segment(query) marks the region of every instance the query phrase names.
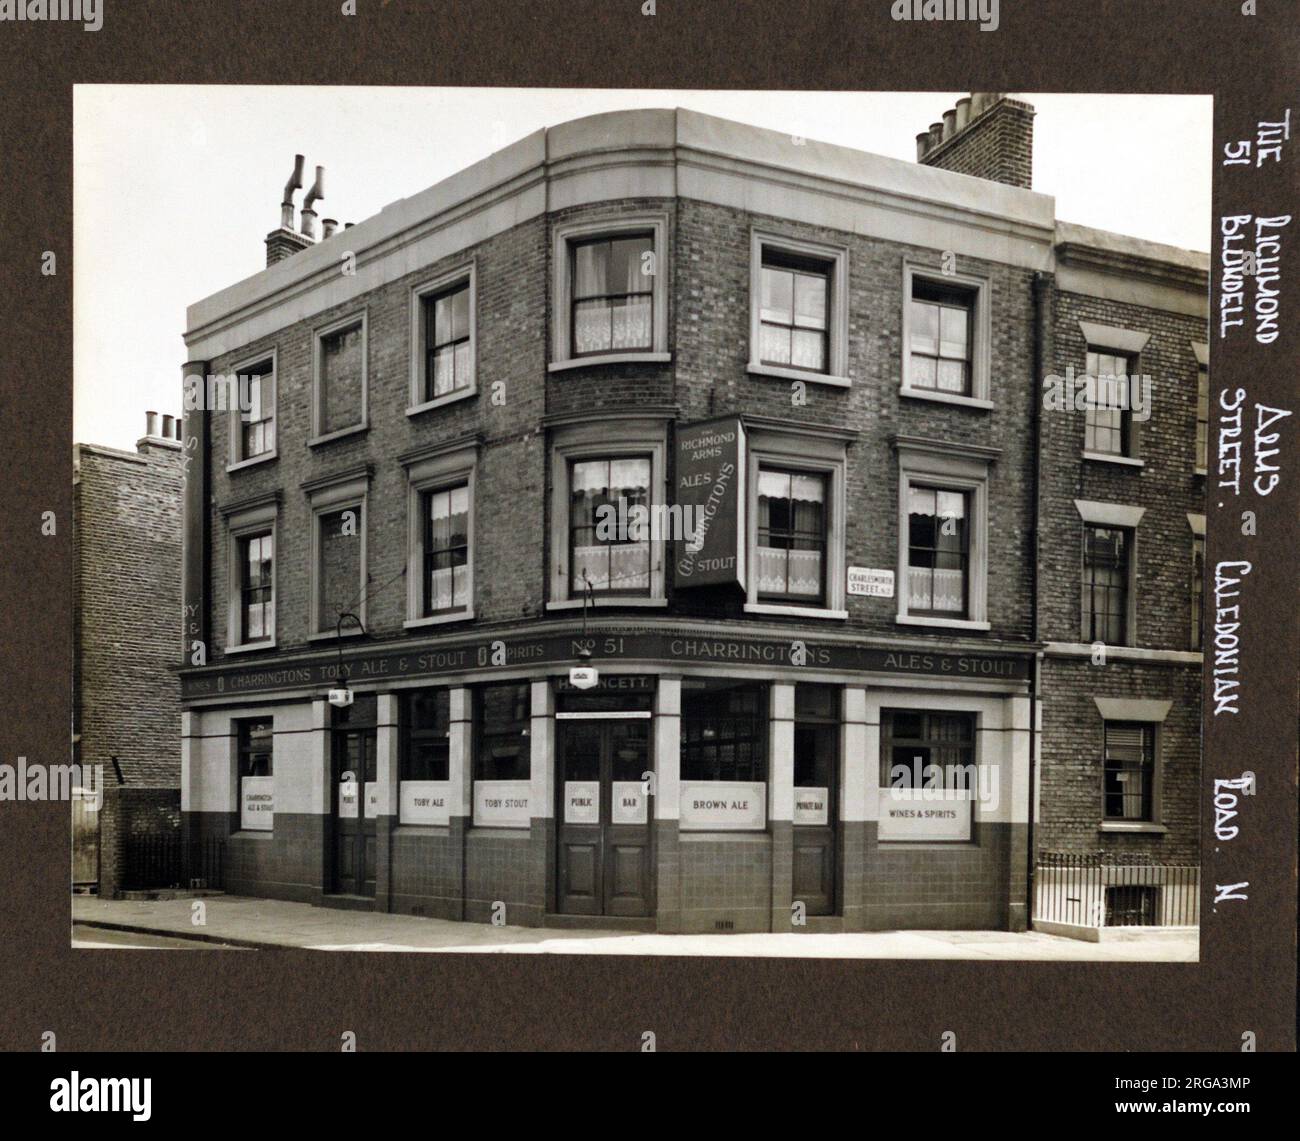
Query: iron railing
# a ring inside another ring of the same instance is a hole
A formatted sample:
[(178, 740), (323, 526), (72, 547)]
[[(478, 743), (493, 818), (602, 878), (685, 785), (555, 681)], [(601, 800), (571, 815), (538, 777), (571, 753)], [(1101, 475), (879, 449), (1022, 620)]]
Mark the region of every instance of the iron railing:
[(171, 889), (194, 890), (220, 890), (224, 887), (225, 843), (220, 837), (187, 842), (178, 835), (147, 834), (124, 836), (122, 889), (129, 890)]
[(1196, 926), (1199, 921), (1200, 870), (1198, 866), (1158, 864), (1141, 857), (1127, 857), (1117, 853), (1043, 851), (1038, 856), (1034, 889), (1034, 920), (1089, 927)]

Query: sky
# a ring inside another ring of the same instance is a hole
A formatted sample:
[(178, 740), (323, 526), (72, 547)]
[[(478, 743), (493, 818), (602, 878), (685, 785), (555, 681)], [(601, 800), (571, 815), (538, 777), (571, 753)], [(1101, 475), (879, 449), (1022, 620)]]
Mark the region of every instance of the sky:
[[(327, 168), (320, 216), (356, 223), (541, 127), (612, 109), (675, 106), (915, 162), (915, 137), (965, 93), (779, 92), (663, 90), (233, 86), (79, 85), (74, 90), (74, 441), (130, 449), (144, 432), (146, 410), (179, 414), (185, 307), (264, 268), (266, 234), (279, 225), (279, 202), (296, 153), (304, 153), (307, 186), (318, 164)], [(1209, 250), (1212, 104), (1207, 96), (1015, 94), (1035, 106), (1033, 189), (1055, 196), (1058, 219), (1203, 251)]]

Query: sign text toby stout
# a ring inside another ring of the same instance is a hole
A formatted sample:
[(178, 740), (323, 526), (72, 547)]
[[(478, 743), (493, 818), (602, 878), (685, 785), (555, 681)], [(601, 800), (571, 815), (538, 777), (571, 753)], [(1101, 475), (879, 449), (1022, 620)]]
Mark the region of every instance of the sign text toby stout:
[(682, 507), (693, 509), (683, 514), (698, 520), (693, 534), (676, 542), (675, 581), (678, 587), (733, 585), (744, 587), (743, 523), (745, 444), (744, 430), (739, 417), (729, 417), (681, 427), (677, 431), (675, 499)]

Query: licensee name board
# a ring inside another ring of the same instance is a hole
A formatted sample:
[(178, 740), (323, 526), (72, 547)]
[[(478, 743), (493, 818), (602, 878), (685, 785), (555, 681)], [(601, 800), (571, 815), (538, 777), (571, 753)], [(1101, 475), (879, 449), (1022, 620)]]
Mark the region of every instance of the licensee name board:
[(972, 839), (973, 798), (970, 790), (879, 789), (878, 840), (885, 841), (959, 842)]
[(528, 780), (509, 781), (475, 781), (473, 795), (473, 824), (478, 827), (493, 827), (516, 828), (529, 826), (531, 817), (530, 804), (531, 786)]
[(682, 783), (680, 791), (680, 829), (685, 830), (717, 830), (762, 831), (766, 825), (766, 785), (761, 782), (709, 782)]
[[(591, 653), (594, 665), (605, 667), (627, 659), (642, 663), (743, 666), (764, 668), (837, 670), (905, 675), (947, 676), (970, 681), (1025, 682), (1029, 677), (1030, 654), (951, 653), (849, 643), (711, 634), (705, 629), (689, 634), (609, 626), (587, 637), (534, 633), (421, 649), (407, 646), (344, 658), (341, 675), (351, 685), (497, 669), (517, 671), (521, 667), (568, 665), (581, 653)], [(272, 667), (234, 666), (218, 670), (182, 671), (182, 695), (185, 700), (220, 697), (236, 698), (246, 694), (328, 686), (339, 680), (340, 670), (336, 660), (290, 660)]]
[(411, 825), (447, 825), (450, 819), (451, 784), (445, 781), (401, 781), (399, 787), (399, 823)]
[(274, 803), (274, 777), (262, 776), (260, 777), (244, 777), (241, 781), (240, 812), (240, 826), (242, 830), (253, 831), (271, 831), (273, 827)]

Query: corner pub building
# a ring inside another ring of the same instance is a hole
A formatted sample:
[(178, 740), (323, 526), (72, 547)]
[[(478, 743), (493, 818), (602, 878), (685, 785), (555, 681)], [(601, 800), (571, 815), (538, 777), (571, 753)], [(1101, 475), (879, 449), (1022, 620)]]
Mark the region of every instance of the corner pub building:
[[(1038, 850), (1112, 851), (1154, 864), (1197, 861), (1199, 622), (1193, 563), (1202, 531), (1206, 256), (1057, 222), (1053, 199), (1028, 187), (1033, 108), (1000, 95), (977, 94), (920, 137), (915, 165), (677, 109), (606, 113), (541, 130), (355, 226), (316, 229), (320, 174), (296, 221), (292, 178), (263, 271), (188, 308), (186, 436), (194, 453), (186, 484), (182, 811), (189, 836), (225, 839), (225, 889), (241, 894), (465, 920), (686, 932), (814, 930), (1026, 928)], [(1039, 379), (1068, 370), (1151, 375), (1150, 412), (1049, 410)], [(707, 524), (689, 545), (674, 534), (603, 531), (600, 507), (697, 507)], [(929, 787), (914, 764), (977, 768), (975, 788)], [(234, 374), (245, 388), (242, 409), (190, 398)], [(599, 669), (593, 688), (570, 684), (577, 664)], [(345, 708), (326, 700), (341, 678), (356, 696)]]

